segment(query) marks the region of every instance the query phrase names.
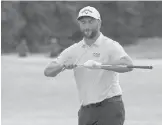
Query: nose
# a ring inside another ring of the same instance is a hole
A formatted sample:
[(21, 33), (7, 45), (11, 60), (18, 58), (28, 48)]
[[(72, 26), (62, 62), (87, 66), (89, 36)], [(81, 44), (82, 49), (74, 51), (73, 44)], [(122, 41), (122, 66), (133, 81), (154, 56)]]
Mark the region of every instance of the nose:
[(85, 29), (89, 29), (90, 27), (89, 23), (85, 23), (84, 26)]

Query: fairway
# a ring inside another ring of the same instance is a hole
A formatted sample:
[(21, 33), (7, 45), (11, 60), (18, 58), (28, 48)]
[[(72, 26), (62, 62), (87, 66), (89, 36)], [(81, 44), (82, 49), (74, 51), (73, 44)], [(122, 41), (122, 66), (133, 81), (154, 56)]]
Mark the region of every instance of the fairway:
[[(49, 78), (45, 77), (43, 72), (45, 67), (52, 59), (42, 56), (33, 56), (26, 58), (19, 58), (16, 56), (2, 56), (1, 60), (1, 74), (2, 82), (1, 86), (2, 98), (2, 125), (77, 125), (77, 115), (79, 107), (79, 102), (78, 95), (76, 87), (74, 80), (72, 71), (66, 71), (59, 75), (55, 78)], [(134, 63), (141, 65), (148, 64), (146, 65), (153, 64), (155, 69), (151, 70), (135, 70), (132, 72), (120, 75), (121, 84), (120, 84), (123, 90), (123, 99), (125, 104), (126, 112), (126, 118), (125, 125), (162, 125), (162, 60), (134, 60)]]

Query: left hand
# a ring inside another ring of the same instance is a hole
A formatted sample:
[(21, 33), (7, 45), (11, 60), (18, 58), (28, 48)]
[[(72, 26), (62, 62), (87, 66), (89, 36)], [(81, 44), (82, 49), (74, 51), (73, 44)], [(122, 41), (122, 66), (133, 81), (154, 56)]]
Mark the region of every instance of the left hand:
[(88, 60), (88, 61), (84, 63), (84, 66), (88, 68), (93, 68), (91, 69), (96, 68), (100, 68), (101, 67), (101, 63), (98, 62), (93, 60)]

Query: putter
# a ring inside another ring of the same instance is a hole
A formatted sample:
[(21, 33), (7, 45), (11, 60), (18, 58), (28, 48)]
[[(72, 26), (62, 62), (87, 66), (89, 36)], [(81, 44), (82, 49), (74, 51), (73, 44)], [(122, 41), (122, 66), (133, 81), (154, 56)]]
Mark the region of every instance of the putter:
[[(142, 65), (144, 66), (140, 65), (135, 65), (131, 66), (127, 65), (129, 66), (123, 65), (118, 65), (116, 66), (123, 67), (131, 68), (140, 69), (153, 69), (153, 66), (146, 66)], [(104, 68), (108, 67), (111, 67), (113, 65), (101, 65), (101, 67), (95, 67), (93, 68), (96, 69), (100, 69), (102, 67), (103, 68), (106, 67)], [(77, 65), (77, 67), (80, 67), (91, 68), (91, 67), (83, 65)]]

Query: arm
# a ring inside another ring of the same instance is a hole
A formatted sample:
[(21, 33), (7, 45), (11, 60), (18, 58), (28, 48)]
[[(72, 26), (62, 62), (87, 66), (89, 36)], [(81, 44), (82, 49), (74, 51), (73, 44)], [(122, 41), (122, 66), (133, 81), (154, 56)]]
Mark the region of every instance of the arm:
[(72, 58), (73, 53), (72, 51), (74, 47), (75, 44), (66, 49), (53, 61), (48, 65), (47, 66), (44, 71), (44, 75), (48, 77), (54, 77), (65, 69), (72, 69), (76, 66), (74, 64), (73, 66), (74, 60), (73, 56)]
[(48, 77), (54, 77), (62, 71), (64, 67), (62, 64), (57, 63), (57, 61), (53, 61), (45, 68), (44, 73), (44, 75)]
[[(102, 69), (114, 71), (119, 73), (123, 73), (132, 71), (134, 69), (120, 66), (121, 65), (127, 65), (132, 66), (133, 64), (132, 60), (128, 57), (122, 57), (118, 62), (117, 61), (115, 65), (115, 63), (111, 64), (110, 63), (107, 65), (113, 65), (109, 67), (107, 67), (101, 66)], [(103, 65), (106, 65), (106, 63), (103, 63)]]
[(105, 67), (107, 68), (101, 66), (102, 69), (114, 71), (119, 73), (123, 73), (132, 71), (134, 69), (120, 66), (121, 65), (131, 65), (129, 66), (133, 65), (133, 61), (132, 60), (124, 50), (123, 48), (119, 43), (115, 42), (114, 43), (112, 47), (112, 49), (110, 53), (110, 60), (109, 64), (107, 61), (107, 63), (103, 63), (103, 65), (113, 65), (109, 67)]

